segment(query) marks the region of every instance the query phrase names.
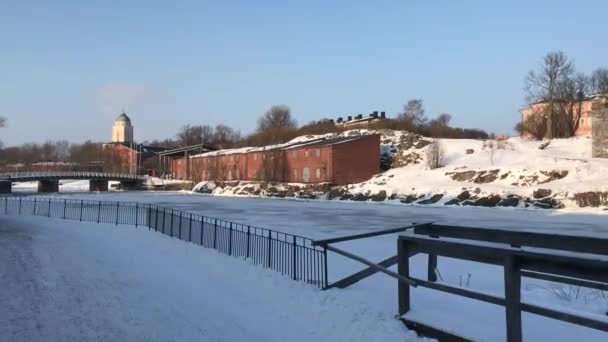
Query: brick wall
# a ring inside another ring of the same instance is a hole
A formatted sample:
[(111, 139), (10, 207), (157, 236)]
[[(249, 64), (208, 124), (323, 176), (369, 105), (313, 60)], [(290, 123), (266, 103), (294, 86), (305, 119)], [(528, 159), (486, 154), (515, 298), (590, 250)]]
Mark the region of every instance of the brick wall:
[(338, 185), (357, 183), (370, 179), (374, 175), (380, 172), (380, 135), (370, 135), (357, 140), (339, 144), (332, 145), (332, 183)]
[[(330, 145), (315, 144), (290, 148), (283, 150), (253, 152), (214, 156), (199, 157), (190, 159), (190, 179), (194, 181), (215, 180), (275, 181), (280, 182), (303, 183), (331, 183), (340, 185), (361, 182), (367, 180), (379, 172), (380, 148), (380, 136), (372, 135), (353, 140)], [(172, 160), (172, 173), (174, 178), (181, 179), (186, 179), (186, 158)]]

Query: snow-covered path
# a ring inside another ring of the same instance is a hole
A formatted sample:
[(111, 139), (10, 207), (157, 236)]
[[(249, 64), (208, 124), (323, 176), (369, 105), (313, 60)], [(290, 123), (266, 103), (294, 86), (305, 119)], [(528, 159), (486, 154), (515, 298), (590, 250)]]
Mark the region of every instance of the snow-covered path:
[(140, 229), (30, 217), (0, 217), (0, 334), (2, 341), (304, 341), (392, 341), (417, 340), (413, 333), (408, 331), (387, 311), (380, 311), (366, 303), (364, 294), (357, 291), (321, 291), (236, 259), (193, 245)]

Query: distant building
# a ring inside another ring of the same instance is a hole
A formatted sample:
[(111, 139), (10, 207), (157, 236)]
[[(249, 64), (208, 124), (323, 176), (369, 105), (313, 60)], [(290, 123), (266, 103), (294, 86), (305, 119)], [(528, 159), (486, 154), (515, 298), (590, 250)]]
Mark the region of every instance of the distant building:
[(256, 148), (251, 147), (245, 148), (213, 151), (190, 157), (184, 157), (172, 160), (172, 177), (179, 179), (187, 179), (195, 181), (235, 181), (239, 180), (248, 181), (265, 181), (299, 183), (326, 183), (341, 185), (361, 182), (369, 179), (379, 172), (380, 156), (380, 135), (365, 135), (324, 139), (319, 139), (307, 142), (286, 144)]
[(112, 143), (131, 143), (134, 141), (133, 136), (133, 127), (129, 118), (124, 111), (117, 117), (114, 123), (112, 129)]
[(386, 114), (383, 110), (382, 112), (375, 111), (364, 117), (362, 113), (354, 116), (348, 116), (344, 118), (340, 117), (336, 118), (335, 124), (337, 127), (353, 129), (356, 128), (366, 128), (373, 124), (381, 121), (386, 120)]
[[(591, 136), (592, 132), (592, 118), (590, 114), (592, 107), (592, 102), (598, 97), (603, 95), (594, 95), (584, 99), (584, 100), (579, 103), (574, 104), (574, 110), (581, 113), (578, 124), (578, 127), (575, 132), (575, 136)], [(546, 107), (548, 106), (548, 102), (544, 101), (540, 101), (532, 104), (527, 108), (520, 110), (522, 127), (526, 121), (530, 116), (539, 115), (546, 116)], [(521, 134), (522, 138), (531, 138), (530, 134), (522, 130)]]
[(156, 175), (162, 168), (157, 154), (167, 149), (166, 148), (147, 146), (134, 142), (134, 130), (131, 120), (127, 114), (123, 111), (116, 119), (112, 127), (112, 142), (103, 145), (104, 153), (104, 170), (109, 172), (132, 173)]

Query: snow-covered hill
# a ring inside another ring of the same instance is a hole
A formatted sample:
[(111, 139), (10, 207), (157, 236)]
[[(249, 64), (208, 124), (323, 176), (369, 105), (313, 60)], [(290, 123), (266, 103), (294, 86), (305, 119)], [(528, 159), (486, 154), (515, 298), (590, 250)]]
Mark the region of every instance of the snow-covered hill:
[[(426, 163), (426, 154), (433, 139), (402, 131), (382, 130), (378, 131), (362, 130), (350, 130), (337, 135), (381, 134), (382, 166), (388, 170), (377, 175), (368, 181), (343, 187), (331, 187), (327, 185), (277, 184), (233, 183), (209, 189), (214, 195), (226, 195), (319, 198), (350, 200), (397, 201), (408, 204), (437, 205), (462, 205), (551, 208), (578, 207), (608, 207), (608, 181), (605, 177), (608, 171), (608, 160), (591, 158), (591, 138), (579, 137), (568, 139), (556, 139), (549, 142), (532, 141), (515, 138), (499, 141), (493, 140), (437, 139), (444, 153), (443, 167), (431, 170)], [(301, 136), (293, 140), (300, 141), (337, 136), (335, 134)], [(204, 188), (204, 183), (196, 188)]]

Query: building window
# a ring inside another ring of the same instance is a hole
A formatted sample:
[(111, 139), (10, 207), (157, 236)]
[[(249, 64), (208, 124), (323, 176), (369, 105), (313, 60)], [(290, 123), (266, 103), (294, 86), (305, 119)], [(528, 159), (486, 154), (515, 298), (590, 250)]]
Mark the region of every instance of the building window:
[(257, 160), (257, 153), (253, 153), (253, 160)]
[(305, 152), (305, 157), (309, 158), (308, 157), (310, 156), (310, 152), (311, 151), (307, 150)]
[(321, 170), (320, 168), (316, 168), (316, 175), (317, 179), (320, 179), (321, 177)]
[(298, 178), (298, 171), (299, 170), (295, 169), (293, 171), (294, 176), (294, 180), (296, 180), (297, 182)]
[(584, 119), (580, 119), (580, 126), (584, 126), (585, 122), (585, 120)]
[(229, 170), (228, 173), (228, 180), (232, 180), (232, 170)]
[(235, 171), (235, 179), (239, 180), (237, 179), (239, 179), (239, 171), (237, 168)]
[(296, 159), (297, 159), (297, 151), (294, 150), (292, 154), (293, 154), (293, 158)]
[(230, 157), (230, 161), (234, 161), (234, 155), (231, 155)]
[(321, 153), (321, 150), (320, 149), (316, 149), (316, 157), (320, 157)]
[(310, 180), (310, 168), (306, 167), (304, 168), (303, 169), (303, 175), (302, 173), (303, 181), (305, 182), (309, 182)]

